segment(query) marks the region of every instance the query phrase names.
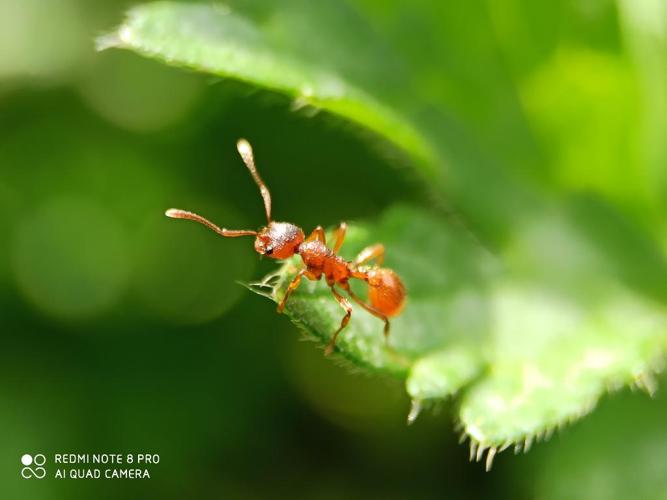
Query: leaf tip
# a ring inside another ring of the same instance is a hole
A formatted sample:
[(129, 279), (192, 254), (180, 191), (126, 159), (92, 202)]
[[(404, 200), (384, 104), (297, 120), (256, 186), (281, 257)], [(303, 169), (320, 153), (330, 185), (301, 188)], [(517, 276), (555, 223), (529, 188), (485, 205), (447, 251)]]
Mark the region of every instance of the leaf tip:
[(654, 397), (657, 390), (657, 382), (654, 376), (649, 370), (645, 372), (640, 374), (635, 380), (635, 385), (648, 394), (652, 398)]
[(95, 40), (95, 51), (100, 52), (112, 48), (120, 47), (120, 40), (117, 32), (113, 32), (98, 36)]
[(484, 453), (484, 452), (487, 448), (487, 446), (486, 446), (481, 443), (480, 442), (477, 446), (476, 452), (475, 459), (476, 462), (480, 462)]
[(422, 407), (421, 401), (413, 399), (411, 403), (411, 407), (407, 417), (407, 425), (411, 425), (415, 422), (419, 415), (421, 411)]
[(530, 435), (525, 438), (522, 448), (524, 453), (529, 453), (527, 452), (531, 449), (533, 442), (534, 436)]
[(132, 30), (125, 24), (120, 26), (117, 30), (97, 37), (95, 41), (95, 47), (96, 51), (103, 51), (112, 48), (121, 48), (130, 46), (132, 39)]
[[(134, 34), (128, 22), (127, 21), (122, 24), (114, 31), (98, 36), (95, 41), (95, 47), (96, 51), (103, 51), (112, 48), (123, 48), (130, 47), (134, 39)], [(131, 12), (128, 16), (132, 16)]]
[[(484, 453), (486, 452), (486, 458), (484, 462), (485, 471), (488, 472), (492, 469), (493, 463), (496, 455), (508, 448), (511, 444), (506, 443), (501, 446), (493, 446), (476, 441), (475, 439), (471, 437), (470, 444), (469, 461), (481, 462), (484, 457)], [(468, 435), (464, 432), (463, 434), (464, 438), (458, 442), (462, 443)]]
[(242, 286), (252, 292), (256, 294), (264, 297), (275, 302), (276, 300), (276, 288), (277, 284), (275, 282), (276, 276), (272, 273), (263, 280), (258, 282), (252, 282), (248, 283), (241, 281), (236, 281), (236, 283)]
[(466, 431), (461, 431), (458, 440), (458, 444), (460, 445), (464, 443), (467, 440), (468, 436), (465, 432)]
[(497, 450), (495, 447), (491, 447), (488, 452), (487, 455), (485, 465), (485, 471), (488, 472), (491, 470), (493, 463)]

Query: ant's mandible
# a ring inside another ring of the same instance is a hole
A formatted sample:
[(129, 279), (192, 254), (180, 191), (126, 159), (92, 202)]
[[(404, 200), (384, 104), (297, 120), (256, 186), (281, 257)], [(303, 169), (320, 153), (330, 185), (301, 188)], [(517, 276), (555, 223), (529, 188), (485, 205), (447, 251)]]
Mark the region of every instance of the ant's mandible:
[[(353, 261), (347, 261), (337, 255), (345, 236), (347, 226), (343, 221), (335, 231), (333, 248), (327, 247), (324, 229), (320, 225), (306, 238), (302, 229), (291, 223), (273, 221), (271, 215), (271, 198), (270, 193), (257, 171), (251, 146), (244, 138), (237, 141), (237, 150), (259, 188), (263, 199), (268, 223), (258, 231), (225, 229), (194, 213), (178, 209), (168, 209), (165, 214), (172, 218), (193, 220), (202, 224), (224, 237), (255, 236), (255, 250), (260, 254), (275, 259), (286, 259), (296, 254), (301, 257), (305, 266), (293, 278), (276, 310), (282, 313), (289, 298), (299, 285), (303, 276), (311, 280), (319, 280), (323, 275), (336, 300), (345, 312), (339, 327), (334, 333), (325, 351), (326, 356), (333, 352), (338, 335), (348, 325), (353, 309), (348, 300), (336, 290), (337, 286), (343, 290), (366, 311), (384, 321), (384, 336), (388, 338), (390, 327), (389, 318), (400, 314), (405, 302), (406, 289), (395, 271), (381, 267), (384, 255), (384, 245), (376, 244), (363, 249)], [(349, 282), (351, 278), (363, 280), (368, 284), (368, 303), (354, 293), (350, 288)], [(376, 266), (363, 265), (375, 260)]]

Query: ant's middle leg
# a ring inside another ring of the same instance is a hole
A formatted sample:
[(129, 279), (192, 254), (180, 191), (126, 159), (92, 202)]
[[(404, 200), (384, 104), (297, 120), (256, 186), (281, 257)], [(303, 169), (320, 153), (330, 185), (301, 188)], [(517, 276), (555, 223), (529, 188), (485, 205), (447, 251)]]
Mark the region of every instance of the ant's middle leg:
[(352, 312), (352, 308), (348, 300), (336, 291), (332, 285), (331, 290), (334, 296), (339, 304), (346, 312), (346, 313), (341, 322), (339, 327), (333, 335), (325, 350), (325, 356), (330, 355), (334, 350), (337, 338), (341, 331), (346, 327), (349, 322)]
[(365, 248), (359, 253), (353, 263), (358, 266), (363, 264), (371, 260), (375, 259), (378, 265), (382, 266), (384, 260), (384, 256), (385, 250), (383, 244), (375, 244)]

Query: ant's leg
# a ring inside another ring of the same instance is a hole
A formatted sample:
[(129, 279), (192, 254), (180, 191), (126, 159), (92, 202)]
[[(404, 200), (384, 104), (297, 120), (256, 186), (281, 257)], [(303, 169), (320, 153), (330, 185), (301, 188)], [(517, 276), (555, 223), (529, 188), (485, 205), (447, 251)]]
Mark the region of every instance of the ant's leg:
[(296, 275), (292, 280), (289, 285), (287, 289), (283, 298), (279, 304), (277, 308), (277, 313), (282, 313), (289, 298), (291, 294), (300, 284), (303, 275), (307, 273), (307, 268), (302, 268)]
[(334, 242), (333, 251), (336, 255), (343, 243), (345, 236), (347, 228), (347, 224), (345, 222), (341, 222), (339, 226), (334, 233)]
[(374, 259), (376, 260), (378, 265), (381, 266), (384, 260), (384, 246), (381, 244), (376, 244), (367, 247), (360, 252), (354, 261), (354, 264), (358, 266), (367, 262)]
[(325, 356), (330, 355), (334, 350), (337, 338), (340, 332), (346, 327), (349, 322), (352, 312), (352, 308), (348, 300), (338, 293), (332, 285), (331, 290), (339, 304), (346, 312), (345, 316), (343, 318), (339, 327), (333, 335), (325, 350)]
[(321, 226), (317, 226), (306, 239), (305, 241), (309, 241), (318, 240), (322, 242), (324, 244), (326, 244), (326, 238), (325, 233), (322, 227)]
[(388, 344), (388, 340), (390, 331), (390, 323), (388, 317), (380, 311), (371, 305), (367, 303), (353, 292), (350, 287), (348, 282), (344, 284), (341, 284), (341, 287), (345, 289), (352, 299), (368, 312), (373, 315), (380, 319), (384, 322), (384, 329), (383, 331), (385, 340)]

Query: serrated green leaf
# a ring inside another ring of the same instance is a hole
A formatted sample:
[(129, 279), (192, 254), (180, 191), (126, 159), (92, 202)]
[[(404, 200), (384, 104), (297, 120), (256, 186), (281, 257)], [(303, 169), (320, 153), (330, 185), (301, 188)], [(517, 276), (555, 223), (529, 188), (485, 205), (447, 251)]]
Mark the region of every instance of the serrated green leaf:
[[(497, 450), (514, 443), (527, 447), (537, 437), (589, 411), (605, 391), (634, 382), (651, 390), (651, 372), (659, 368), (667, 343), (667, 265), (658, 246), (609, 202), (595, 196), (552, 197), (533, 181), (543, 161), (526, 124), (513, 85), (502, 64), (488, 65), (496, 48), (492, 27), (484, 9), (446, 10), (438, 1), (408, 7), (399, 2), (358, 2), (354, 11), (337, 2), (303, 2), (294, 0), (276, 5), (249, 2), (239, 10), (211, 6), (159, 3), (134, 8), (117, 32), (102, 39), (104, 45), (130, 49), (157, 59), (281, 92), (294, 100), (295, 107), (308, 106), (325, 109), (372, 130), (411, 155), (418, 174), (442, 200), (447, 196), (461, 209), (474, 231), (495, 248), (493, 258), (466, 232), (423, 210), (396, 208), (385, 214), (379, 223), (352, 226), (342, 254), (350, 258), (365, 245), (381, 241), (387, 246), (387, 265), (396, 269), (407, 282), (410, 303), (392, 324), (391, 349), (384, 345), (379, 321), (355, 307), (352, 321), (338, 343), (339, 353), (355, 365), (405, 378), (409, 394), (418, 401), (437, 401), (462, 391), (459, 413), (464, 433), (471, 438), (473, 456), (479, 459), (487, 449), (489, 465)], [(325, 344), (343, 315), (324, 283), (305, 283), (291, 300), (286, 312), (311, 335)], [(279, 298), (299, 264), (295, 258), (280, 269), (273, 299)], [(540, 114), (544, 109), (539, 76), (524, 96)], [(565, 187), (574, 190), (576, 164), (569, 164)], [(605, 184), (603, 193), (627, 192)], [(588, 176), (601, 187), (604, 174)], [(424, 36), (417, 39), (408, 35), (420, 31)], [(624, 136), (622, 125), (614, 133)]]
[[(387, 248), (385, 265), (399, 272), (409, 291), (407, 308), (400, 316), (392, 320), (390, 346), (386, 345), (382, 332), (383, 323), (354, 304), (351, 323), (338, 340), (337, 351), (354, 364), (375, 371), (389, 372), (400, 377), (410, 376), (415, 398), (427, 393), (439, 398), (455, 392), (475, 374), (481, 362), (480, 350), (489, 325), (484, 288), (495, 265), (492, 257), (461, 230), (457, 230), (425, 211), (407, 207), (395, 207), (386, 213), (382, 220), (370, 227), (366, 225), (350, 225), (341, 254), (351, 259), (367, 245), (381, 241)], [(340, 324), (343, 312), (323, 280), (319, 282), (305, 281), (290, 299), (286, 310), (292, 319), (308, 333), (324, 344)], [(296, 258), (286, 263), (279, 271), (272, 298), (277, 301), (282, 298), (285, 288), (301, 264)], [(455, 380), (448, 377), (458, 371), (453, 367), (445, 366), (442, 375), (425, 373), (424, 368), (450, 358), (457, 359), (467, 354), (473, 364), (462, 368)], [(425, 361), (414, 377), (411, 373), (416, 359)], [(362, 296), (366, 293), (361, 283), (352, 283), (354, 289)], [(432, 388), (428, 390), (428, 384), (439, 385), (437, 396)], [(456, 266), (449, 266), (448, 262), (456, 262)]]
[[(609, 390), (635, 383), (650, 391), (654, 390), (651, 370), (659, 368), (661, 358), (667, 344), (665, 336), (666, 319), (664, 310), (612, 286), (597, 303), (584, 305), (567, 297), (518, 284), (500, 285), (493, 293), (494, 328), (493, 333), (494, 354), (489, 373), (465, 394), (461, 402), (460, 417), (467, 432), (479, 446), (490, 448), (524, 441), (528, 447), (531, 440), (583, 415), (592, 409), (600, 395)], [(530, 334), (539, 331), (539, 337)]]
[[(417, 404), (441, 400), (463, 390), (458, 414), (477, 458), (487, 449), (492, 452), (515, 443), (528, 450), (532, 442), (590, 411), (603, 393), (631, 384), (652, 393), (655, 388), (652, 375), (662, 368), (662, 358), (667, 347), (667, 314), (661, 305), (628, 290), (609, 274), (603, 274), (604, 264), (593, 248), (585, 249), (571, 230), (552, 219), (546, 234), (524, 234), (520, 242), (531, 241), (530, 249), (541, 246), (533, 240), (559, 241), (561, 252), (569, 248), (582, 269), (575, 278), (559, 267), (543, 271), (539, 285), (525, 278), (528, 260), (516, 246), (513, 251), (517, 256), (503, 267), (465, 234), (421, 210), (404, 207), (389, 210), (378, 224), (353, 226), (343, 252), (350, 258), (364, 246), (380, 238), (390, 250), (387, 263), (404, 276), (410, 295), (409, 307), (393, 324), (391, 350), (384, 345), (379, 322), (358, 308), (338, 345), (340, 354), (356, 365), (406, 378), (406, 390)], [(311, 283), (294, 295), (287, 307), (291, 318), (322, 344), (327, 343), (343, 315), (324, 283)], [(300, 264), (295, 259), (280, 269), (273, 299), (278, 301)], [(571, 280), (584, 278), (586, 285), (575, 295), (570, 294)]]

